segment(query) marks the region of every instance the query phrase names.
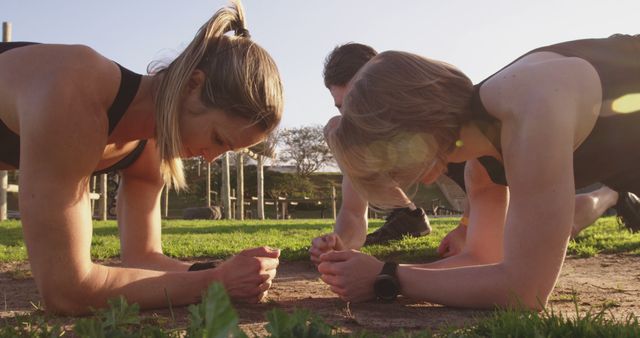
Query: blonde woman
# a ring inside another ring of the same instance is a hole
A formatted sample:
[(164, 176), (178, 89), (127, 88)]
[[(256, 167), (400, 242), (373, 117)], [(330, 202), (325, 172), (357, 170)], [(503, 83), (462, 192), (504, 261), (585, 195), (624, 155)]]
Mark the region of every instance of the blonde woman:
[(471, 207), (465, 245), (461, 253), (432, 264), (420, 265), (385, 263), (357, 251), (330, 251), (320, 256), (322, 278), (343, 300), (360, 301), (376, 297), (391, 300), (400, 293), (408, 297), (452, 306), (476, 308), (523, 305), (535, 309), (544, 307), (553, 288), (562, 265), (574, 221), (575, 189), (600, 181), (615, 191), (601, 205), (616, 206), (627, 227), (636, 230), (640, 227), (639, 201), (633, 193), (640, 193), (640, 159), (638, 149), (640, 142), (640, 36), (616, 35), (608, 38), (571, 41), (532, 50), (475, 87), (463, 73), (449, 64), (402, 52), (384, 52), (373, 58), (355, 77), (344, 100), (341, 118), (328, 133), (328, 141), (341, 168), (364, 200), (381, 207), (392, 208), (410, 204), (407, 192), (418, 182), (432, 183), (450, 163), (466, 161), (465, 182)]
[[(104, 306), (109, 298), (121, 295), (145, 308), (156, 308), (197, 302), (210, 282), (222, 282), (232, 298), (256, 302), (267, 292), (276, 273), (279, 251), (265, 247), (245, 250), (214, 269), (199, 270), (202, 266), (188, 264), (163, 255), (161, 245), (160, 193), (165, 183), (179, 189), (186, 186), (182, 171), (181, 158), (201, 156), (210, 162), (224, 152), (244, 148), (262, 141), (280, 122), (283, 106), (281, 81), (275, 64), (267, 52), (250, 39), (240, 1), (220, 10), (203, 25), (187, 48), (170, 64), (155, 70), (153, 75), (141, 77), (85, 46), (20, 43), (3, 43), (0, 48), (0, 169), (20, 169), (19, 200), (25, 241), (34, 278), (46, 309), (54, 313), (75, 315), (87, 313), (89, 309)], [(92, 173), (119, 169), (121, 176), (117, 209), (122, 265), (115, 267), (92, 263), (90, 255), (92, 231), (87, 186)]]

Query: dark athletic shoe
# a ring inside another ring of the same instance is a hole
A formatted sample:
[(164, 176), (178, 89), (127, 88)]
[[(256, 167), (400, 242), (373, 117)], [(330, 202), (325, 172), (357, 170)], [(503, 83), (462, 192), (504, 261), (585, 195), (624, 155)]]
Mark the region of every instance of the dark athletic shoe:
[(432, 231), (426, 214), (423, 208), (418, 208), (412, 211), (408, 208), (399, 208), (392, 211), (386, 218), (386, 220), (382, 227), (367, 235), (365, 245), (379, 244), (383, 244), (393, 240), (401, 239), (405, 236), (419, 237), (427, 235)]
[(619, 193), (618, 201), (615, 208), (617, 212), (619, 223), (621, 223), (632, 232), (636, 232), (640, 231), (640, 200), (635, 194), (628, 192)]

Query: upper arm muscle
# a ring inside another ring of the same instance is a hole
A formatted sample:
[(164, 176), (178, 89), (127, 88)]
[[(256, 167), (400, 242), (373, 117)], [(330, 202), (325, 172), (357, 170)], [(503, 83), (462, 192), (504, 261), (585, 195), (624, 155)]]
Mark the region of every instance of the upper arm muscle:
[(573, 150), (583, 131), (579, 124), (584, 117), (585, 109), (594, 109), (594, 103), (599, 100), (599, 84), (594, 83), (593, 70), (575, 58), (551, 57), (547, 60), (537, 60), (529, 63), (524, 59), (506, 69), (488, 82), (481, 95), (487, 109), (501, 120), (503, 157), (510, 193), (505, 232), (505, 263), (514, 278), (520, 281), (513, 283), (527, 289), (532, 298), (546, 299), (554, 284), (562, 264), (573, 219), (574, 203)]

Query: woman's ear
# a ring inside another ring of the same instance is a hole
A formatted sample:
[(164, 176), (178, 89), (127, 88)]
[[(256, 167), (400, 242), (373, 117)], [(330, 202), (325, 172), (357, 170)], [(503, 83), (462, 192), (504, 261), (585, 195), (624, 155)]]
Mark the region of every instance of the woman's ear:
[(195, 69), (192, 73), (185, 88), (186, 94), (189, 95), (193, 94), (195, 90), (196, 91), (199, 92), (201, 87), (203, 86), (205, 79), (205, 73), (199, 69)]

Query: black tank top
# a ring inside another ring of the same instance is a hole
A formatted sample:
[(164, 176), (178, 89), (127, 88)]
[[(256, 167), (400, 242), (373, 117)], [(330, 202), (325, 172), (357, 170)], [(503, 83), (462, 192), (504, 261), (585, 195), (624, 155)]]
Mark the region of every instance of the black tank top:
[[(574, 152), (574, 178), (576, 188), (582, 188), (596, 182), (608, 183), (617, 181), (620, 175), (628, 175), (631, 168), (640, 169), (640, 106), (632, 111), (613, 114), (609, 116), (600, 116), (591, 132), (584, 141)], [(640, 35), (633, 36), (617, 34), (608, 38), (579, 40), (566, 42), (539, 48), (529, 52), (516, 60), (535, 52), (547, 51), (570, 57), (578, 57), (587, 61), (594, 67), (600, 78), (602, 89), (603, 105), (602, 110), (611, 109), (612, 102), (623, 96), (640, 93)], [(479, 91), (482, 84), (492, 76), (475, 85), (471, 104), (473, 113), (473, 120), (497, 149), (501, 153), (500, 134), (500, 121), (489, 115), (480, 98)], [(493, 157), (483, 157), (479, 160), (487, 170), (490, 177), (497, 184), (507, 185), (503, 164)]]
[[(109, 128), (107, 133), (111, 134), (123, 116), (136, 94), (141, 80), (141, 75), (133, 72), (117, 64), (121, 72), (121, 82), (116, 96), (111, 106), (108, 111)], [(19, 169), (20, 151), (20, 137), (6, 126), (0, 118), (0, 161), (10, 165)], [(134, 162), (142, 152), (146, 144), (146, 140), (141, 140), (133, 151), (126, 156), (121, 160), (108, 168), (96, 172), (93, 174), (105, 173), (126, 168)], [(36, 44), (31, 42), (5, 42), (0, 44), (0, 53), (16, 48)]]

